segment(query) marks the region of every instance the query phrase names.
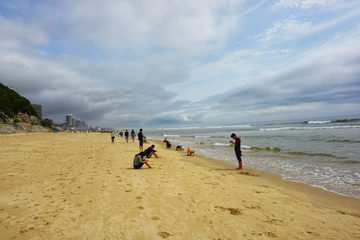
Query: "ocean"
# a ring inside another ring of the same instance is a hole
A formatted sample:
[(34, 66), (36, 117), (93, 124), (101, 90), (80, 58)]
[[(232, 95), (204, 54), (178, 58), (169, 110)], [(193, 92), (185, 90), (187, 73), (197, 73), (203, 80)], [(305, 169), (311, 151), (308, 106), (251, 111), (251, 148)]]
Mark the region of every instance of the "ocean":
[(242, 139), (243, 166), (279, 176), (285, 180), (303, 183), (342, 195), (360, 198), (360, 118), (339, 119), (311, 120), (248, 124), (227, 126), (215, 126), (148, 129), (144, 130), (144, 135), (149, 139), (162, 141), (166, 137), (174, 147), (180, 143), (186, 150), (189, 146), (194, 149), (196, 154), (226, 162), (233, 165), (238, 166), (233, 147), (229, 142), (231, 133), (234, 133)]

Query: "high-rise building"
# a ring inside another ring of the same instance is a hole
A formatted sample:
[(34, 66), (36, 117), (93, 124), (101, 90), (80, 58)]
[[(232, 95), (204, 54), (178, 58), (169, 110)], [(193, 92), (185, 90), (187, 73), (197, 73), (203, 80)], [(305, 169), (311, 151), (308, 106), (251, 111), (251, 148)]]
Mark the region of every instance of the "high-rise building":
[(31, 104), (33, 108), (34, 108), (38, 115), (38, 118), (39, 116), (41, 120), (42, 118), (42, 105), (35, 104)]
[(67, 114), (66, 117), (66, 122), (68, 126), (72, 126), (73, 125), (71, 119), (72, 121), (72, 114)]

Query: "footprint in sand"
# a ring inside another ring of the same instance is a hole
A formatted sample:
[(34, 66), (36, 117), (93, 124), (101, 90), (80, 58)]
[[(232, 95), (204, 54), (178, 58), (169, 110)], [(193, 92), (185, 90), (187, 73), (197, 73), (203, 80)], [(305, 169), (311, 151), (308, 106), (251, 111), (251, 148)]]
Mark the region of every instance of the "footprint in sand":
[(164, 239), (169, 237), (170, 236), (172, 235), (167, 232), (160, 232), (156, 235), (158, 235), (163, 238), (164, 238)]

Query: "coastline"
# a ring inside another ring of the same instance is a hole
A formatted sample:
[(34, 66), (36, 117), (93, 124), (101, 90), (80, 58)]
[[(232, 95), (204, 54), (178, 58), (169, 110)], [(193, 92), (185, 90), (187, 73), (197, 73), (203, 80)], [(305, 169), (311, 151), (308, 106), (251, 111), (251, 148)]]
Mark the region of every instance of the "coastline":
[[(149, 169), (145, 166), (137, 171), (132, 166), (133, 156), (139, 152), (138, 141), (126, 143), (123, 137), (116, 137), (113, 145), (109, 134), (93, 133), (33, 133), (27, 134), (0, 135), (0, 140), (3, 144), (0, 148), (0, 234), (4, 239), (265, 239), (358, 239), (360, 235), (358, 206), (352, 207), (347, 198), (339, 195), (340, 202), (329, 200), (329, 206), (306, 196), (311, 195), (301, 183), (298, 191), (296, 184), (250, 169), (245, 169), (243, 175), (233, 167), (213, 159), (206, 159), (199, 155), (188, 157), (185, 152), (165, 149), (165, 143), (149, 140), (150, 144), (144, 144), (144, 149), (155, 143), (160, 159), (153, 157), (148, 160), (155, 169)], [(314, 189), (316, 194), (322, 189)], [(292, 186), (287, 189), (286, 183)], [(354, 202), (360, 203), (357, 198)]]
[[(320, 188), (297, 182), (287, 181), (278, 176), (251, 168), (243, 167), (244, 171), (236, 171), (236, 166), (220, 160), (205, 157), (197, 153), (195, 162), (189, 157), (184, 160), (195, 164), (199, 166), (227, 171), (233, 171), (241, 175), (250, 176), (257, 176), (251, 179), (247, 178), (241, 179), (247, 184), (262, 184), (269, 183), (278, 190), (285, 194), (288, 194), (292, 196), (319, 206), (324, 206), (351, 214), (354, 213), (360, 215), (360, 199), (342, 195), (322, 189)], [(156, 144), (156, 146), (160, 145), (162, 149), (165, 149), (165, 143), (157, 140), (150, 140)], [(172, 146), (171, 150), (175, 151), (176, 146)], [(243, 161), (247, 161), (245, 157)], [(186, 150), (184, 150), (185, 154)]]

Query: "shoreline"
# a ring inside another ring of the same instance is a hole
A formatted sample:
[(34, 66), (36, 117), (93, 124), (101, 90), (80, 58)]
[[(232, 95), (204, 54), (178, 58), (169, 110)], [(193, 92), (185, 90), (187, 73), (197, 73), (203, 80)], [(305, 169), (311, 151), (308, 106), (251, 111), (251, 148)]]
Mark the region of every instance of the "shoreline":
[[(144, 150), (154, 143), (160, 158), (150, 157), (149, 162), (153, 169), (144, 166), (140, 169), (134, 169), (132, 164), (134, 157), (139, 151), (138, 141), (126, 143), (124, 138), (116, 137), (113, 144), (109, 133), (33, 133), (27, 134), (0, 135), (0, 165), (0, 236), (6, 239), (186, 239), (359, 239), (360, 235), (359, 223), (360, 219), (359, 209), (360, 203), (359, 199), (350, 199), (334, 194), (324, 193), (314, 188), (314, 195), (308, 186), (294, 183), (257, 171), (249, 169), (239, 172), (235, 168), (217, 160), (207, 159), (199, 155), (187, 156), (187, 152), (165, 149), (165, 143), (151, 140), (149, 144), (144, 144)], [(328, 203), (321, 198), (329, 196)], [(357, 206), (351, 206), (352, 200)]]
[[(264, 180), (255, 182), (263, 183), (269, 181), (275, 188), (284, 193), (319, 206), (324, 206), (341, 211), (338, 206), (343, 205), (342, 207), (346, 207), (347, 213), (351, 213), (356, 210), (356, 214), (360, 215), (360, 199), (353, 197), (343, 195), (325, 190), (321, 188), (308, 185), (303, 183), (290, 181), (282, 179), (282, 177), (251, 168), (243, 167), (243, 171), (235, 170), (236, 166), (223, 161), (211, 158), (206, 158), (198, 153), (196, 156), (202, 160), (195, 163), (199, 166), (214, 168), (220, 168), (226, 170), (238, 172), (242, 175), (256, 176)], [(162, 149), (166, 149), (164, 142), (157, 140), (148, 140), (154, 142), (156, 146), (160, 145)], [(176, 146), (173, 145), (170, 150), (175, 151)], [(192, 162), (190, 157), (188, 162)], [(250, 184), (253, 180), (246, 183)], [(186, 148), (184, 151), (186, 155)]]

